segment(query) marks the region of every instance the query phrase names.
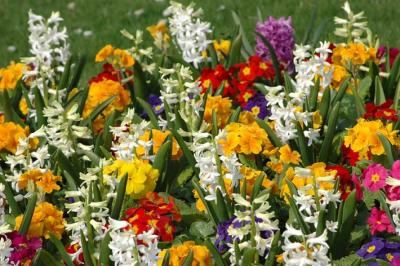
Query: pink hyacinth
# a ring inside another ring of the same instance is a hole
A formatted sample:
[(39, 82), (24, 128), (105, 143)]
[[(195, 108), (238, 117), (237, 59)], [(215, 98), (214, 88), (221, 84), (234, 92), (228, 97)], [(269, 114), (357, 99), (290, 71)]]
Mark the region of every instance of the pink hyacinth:
[(388, 172), (382, 165), (378, 164), (370, 164), (364, 171), (363, 176), (364, 180), (363, 181), (363, 185), (372, 192), (375, 192), (382, 188), (384, 188), (386, 183), (385, 184), (386, 179), (388, 176)]
[(392, 225), (390, 220), (385, 211), (379, 210), (379, 209), (375, 207), (371, 209), (371, 213), (368, 219), (368, 226), (369, 224), (371, 234), (374, 235), (378, 232), (383, 232), (394, 233), (395, 231), (394, 227)]

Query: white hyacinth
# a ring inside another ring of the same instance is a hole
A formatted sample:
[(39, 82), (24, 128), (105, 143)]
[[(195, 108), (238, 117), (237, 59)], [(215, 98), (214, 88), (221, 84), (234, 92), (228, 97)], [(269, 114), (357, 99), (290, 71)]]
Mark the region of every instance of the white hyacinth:
[(67, 31), (65, 27), (60, 27), (60, 22), (63, 21), (59, 12), (52, 12), (51, 16), (47, 19), (39, 15), (35, 14), (30, 9), (29, 14), (29, 38), (31, 57), (23, 58), (22, 62), (30, 66), (32, 66), (24, 72), (23, 80), (31, 79), (31, 87), (38, 87), (42, 93), (44, 89), (51, 88), (55, 80), (55, 74), (64, 72), (64, 66), (70, 56)]
[(365, 17), (364, 16), (364, 12), (356, 13), (355, 15), (351, 9), (348, 1), (346, 1), (342, 8), (345, 12), (347, 14), (347, 18), (343, 18), (335, 17), (334, 20), (335, 24), (338, 26), (334, 32), (335, 35), (341, 37), (346, 38), (347, 41), (353, 41), (351, 40), (359, 41), (364, 33), (368, 32), (367, 21), (363, 21)]
[(199, 17), (202, 13), (202, 9), (195, 10), (193, 4), (186, 7), (179, 3), (175, 2), (171, 2), (171, 5), (167, 8), (166, 12), (170, 14), (169, 23), (171, 35), (175, 38), (177, 44), (181, 50), (184, 61), (191, 63), (197, 68), (199, 63), (203, 62), (203, 58), (201, 52), (207, 49), (207, 46), (212, 42), (207, 38), (207, 34), (211, 32), (211, 28), (209, 23), (201, 21)]

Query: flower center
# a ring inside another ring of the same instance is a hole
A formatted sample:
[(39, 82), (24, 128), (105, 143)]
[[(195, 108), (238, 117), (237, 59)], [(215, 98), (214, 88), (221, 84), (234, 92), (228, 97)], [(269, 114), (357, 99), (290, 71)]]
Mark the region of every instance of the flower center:
[(392, 261), (394, 257), (391, 253), (387, 253), (386, 256), (386, 258), (389, 260), (387, 261)]
[(258, 106), (254, 106), (253, 108), (252, 106), (251, 112), (255, 115), (257, 116), (260, 112), (260, 108)]
[(373, 244), (372, 246), (368, 247), (367, 252), (370, 253), (374, 252), (376, 248)]
[(249, 67), (245, 67), (243, 70), (243, 74), (247, 76), (248, 75), (251, 73), (251, 69)]
[(379, 181), (380, 180), (380, 176), (377, 174), (373, 174), (371, 178), (371, 181), (375, 183)]

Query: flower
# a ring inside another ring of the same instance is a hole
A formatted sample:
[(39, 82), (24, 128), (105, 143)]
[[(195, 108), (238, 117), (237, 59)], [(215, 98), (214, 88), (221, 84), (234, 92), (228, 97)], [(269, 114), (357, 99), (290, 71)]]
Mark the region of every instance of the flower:
[(364, 170), (363, 175), (363, 185), (367, 188), (372, 192), (375, 192), (382, 188), (386, 185), (385, 181), (388, 176), (388, 172), (382, 165), (374, 163), (370, 165)]
[(163, 113), (164, 111), (164, 106), (162, 101), (159, 96), (158, 96), (154, 94), (150, 94), (148, 101), (149, 104), (151, 105), (152, 109), (156, 115), (159, 115)]
[(173, 235), (176, 230), (173, 222), (177, 222), (181, 221), (181, 217), (175, 203), (173, 198), (169, 196), (166, 202), (157, 192), (148, 192), (144, 198), (140, 199), (138, 208), (130, 208), (126, 210), (124, 219), (131, 225), (131, 227), (135, 234), (140, 234), (151, 229), (154, 229), (154, 234), (159, 236), (162, 241), (169, 242), (173, 240)]
[(370, 153), (374, 155), (382, 155), (384, 152), (384, 148), (379, 138), (379, 134), (381, 134), (387, 138), (392, 145), (399, 145), (399, 141), (397, 135), (397, 130), (393, 130), (393, 124), (391, 123), (384, 125), (382, 121), (378, 120), (368, 121), (360, 117), (357, 122), (357, 124), (352, 128), (348, 129), (347, 134), (344, 138), (344, 143), (345, 147), (350, 147), (352, 151), (359, 153), (359, 159), (368, 159)]
[(7, 122), (5, 123), (1, 123), (0, 126), (0, 151), (5, 150), (11, 153), (15, 154), (19, 141), (19, 139), (26, 139), (29, 134), (29, 127), (22, 128), (21, 126), (13, 122)]
[(374, 235), (378, 232), (384, 232), (393, 233), (396, 231), (395, 230), (391, 223), (390, 219), (387, 215), (386, 212), (375, 207), (371, 209), (371, 213), (368, 219), (368, 224), (370, 228), (371, 234)]
[(56, 182), (62, 181), (61, 176), (57, 176), (53, 175), (51, 171), (47, 171), (43, 173), (38, 169), (33, 169), (28, 171), (21, 175), (18, 182), (18, 186), (20, 189), (24, 189), (28, 187), (30, 181), (31, 181), (39, 187), (42, 191), (46, 193), (50, 193), (55, 190), (60, 190), (60, 187)]
[(84, 119), (88, 117), (95, 109), (98, 105), (107, 100), (111, 97), (115, 97), (113, 101), (102, 111), (93, 122), (94, 129), (96, 132), (100, 131), (103, 127), (104, 122), (107, 117), (115, 110), (120, 112), (124, 111), (125, 107), (131, 103), (130, 92), (123, 87), (120, 83), (112, 80), (103, 80), (98, 82), (94, 82), (90, 84), (89, 89), (88, 96), (84, 107), (83, 114)]
[(42, 246), (42, 242), (39, 238), (35, 237), (28, 239), (23, 235), (20, 234), (16, 231), (6, 234), (7, 238), (11, 240), (12, 242), (11, 246), (13, 249), (8, 259), (16, 265), (30, 265), (31, 260), (33, 259), (37, 252)]
[(356, 252), (358, 256), (362, 257), (364, 259), (372, 258), (377, 254), (383, 249), (385, 244), (383, 240), (378, 238), (376, 238), (371, 241), (371, 242), (365, 244)]
[(20, 102), (19, 103), (19, 109), (24, 116), (28, 115), (29, 111), (29, 108), (27, 102), (25, 98), (21, 98)]
[(295, 165), (299, 164), (300, 160), (301, 160), (300, 155), (297, 151), (292, 151), (289, 145), (287, 144), (279, 148), (280, 160), (282, 163), (287, 164), (295, 164)]
[(215, 245), (218, 251), (218, 252), (222, 253), (228, 249), (229, 248), (228, 244), (232, 244), (233, 239), (231, 235), (229, 235), (228, 230), (228, 229), (231, 225), (233, 221), (236, 217), (234, 216), (228, 220), (222, 222), (217, 225), (217, 238), (215, 242)]
[(22, 77), (25, 66), (24, 64), (11, 62), (6, 68), (0, 68), (0, 91), (5, 90), (10, 90), (15, 89), (17, 83), (21, 78)]
[[(292, 20), (290, 16), (286, 19), (282, 17), (278, 19), (276, 19), (270, 16), (266, 21), (257, 23), (256, 27), (256, 31), (267, 39), (270, 43), (274, 49), (279, 61), (285, 64), (290, 71), (293, 71), (293, 50), (295, 45), (294, 38), (294, 33), (292, 25)], [(266, 60), (270, 60), (271, 58), (269, 50), (261, 38), (257, 36), (256, 41), (257, 41), (256, 48), (256, 54)]]
[(216, 52), (219, 59), (221, 59), (225, 58), (228, 54), (230, 50), (231, 45), (231, 41), (230, 40), (226, 40), (220, 39), (222, 40), (214, 40), (213, 42), (213, 46)]
[(397, 115), (397, 111), (389, 107), (393, 104), (393, 99), (387, 99), (385, 102), (380, 105), (376, 106), (375, 104), (371, 103), (366, 103), (365, 107), (366, 111), (366, 112), (363, 117), (366, 119), (384, 119), (388, 121), (392, 121), (396, 122), (398, 119)]
[(354, 187), (354, 184), (350, 173), (347, 169), (342, 166), (338, 165), (334, 165), (332, 166), (327, 166), (326, 169), (329, 170), (334, 170), (336, 171), (336, 175), (339, 179), (340, 183), (341, 199), (346, 200), (348, 196), (352, 191)]
[[(392, 67), (394, 62), (400, 52), (400, 50), (397, 48), (390, 48), (389, 51), (389, 64), (392, 69)], [(385, 58), (388, 48), (384, 46), (380, 46), (377, 51), (377, 58), (382, 59), (380, 58)], [(386, 68), (386, 66), (383, 62), (380, 66), (381, 70), (383, 70), (383, 72)]]
[(219, 95), (220, 96), (208, 96), (207, 98), (206, 107), (204, 113), (204, 119), (207, 123), (212, 124), (212, 116), (213, 110), (216, 114), (217, 116), (217, 124), (218, 128), (223, 128), (226, 124), (232, 112), (231, 108), (232, 106), (232, 101), (228, 98), (223, 97)]
[(105, 46), (96, 54), (95, 61), (98, 62), (102, 62), (106, 60), (110, 59), (109, 62), (111, 62), (114, 66), (118, 66), (124, 68), (130, 67), (134, 65), (135, 62), (133, 58), (127, 51), (120, 49), (116, 48), (116, 49), (109, 44)]
[[(28, 231), (27, 235), (29, 238), (36, 237), (44, 237), (49, 240), (51, 233), (60, 240), (64, 231), (65, 221), (63, 218), (63, 211), (58, 210), (55, 206), (50, 203), (46, 202), (40, 202), (35, 208), (30, 225)], [(23, 219), (23, 215), (18, 215), (15, 220), (15, 229), (19, 230)]]
[(108, 44), (101, 49), (99, 51), (96, 55), (95, 60), (95, 62), (101, 62), (105, 60), (110, 56), (112, 55), (114, 48), (113, 49), (112, 45)]
[(186, 241), (182, 244), (177, 246), (172, 246), (171, 248), (162, 250), (159, 255), (162, 258), (158, 262), (158, 266), (161, 266), (164, 258), (168, 250), (170, 254), (169, 266), (181, 266), (191, 250), (193, 255), (193, 259), (192, 266), (211, 266), (212, 264), (211, 254), (206, 246), (196, 245), (194, 241)]
[(135, 199), (138, 199), (142, 197), (148, 192), (154, 190), (159, 176), (159, 171), (151, 166), (148, 162), (139, 159), (135, 159), (132, 161), (116, 160), (110, 165), (104, 167), (103, 172), (105, 174), (110, 175), (118, 173), (117, 178), (119, 181), (126, 173), (128, 178), (127, 182), (126, 191), (125, 193)]
[[(150, 140), (150, 132), (151, 134), (152, 144), (153, 150), (153, 154), (157, 154), (162, 144), (164, 143), (168, 136), (172, 137), (172, 151), (171, 155), (173, 160), (177, 160), (181, 157), (183, 153), (180, 147), (175, 138), (173, 138), (171, 134), (169, 130), (163, 131), (155, 129), (149, 130), (147, 130), (138, 140), (146, 142)], [(140, 146), (136, 148), (137, 155), (141, 156), (145, 154), (145, 147), (141, 146)]]
[(267, 103), (268, 103), (263, 94), (257, 92), (254, 96), (249, 99), (244, 109), (250, 112), (256, 117), (261, 118), (259, 119), (264, 119), (266, 116), (271, 114), (267, 107)]
[(375, 48), (368, 48), (362, 43), (350, 43), (346, 45), (339, 45), (333, 50), (333, 54), (332, 59), (334, 64), (337, 65), (348, 66), (349, 63), (356, 65), (361, 65), (365, 64), (369, 60), (375, 60), (376, 56), (376, 52)]

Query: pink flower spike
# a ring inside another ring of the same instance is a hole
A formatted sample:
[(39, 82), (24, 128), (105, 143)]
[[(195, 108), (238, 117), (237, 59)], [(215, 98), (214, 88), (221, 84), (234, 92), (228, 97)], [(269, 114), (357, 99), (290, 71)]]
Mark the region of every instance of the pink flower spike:
[(385, 211), (379, 209), (375, 207), (371, 209), (371, 213), (368, 219), (368, 224), (370, 227), (370, 231), (372, 235), (374, 235), (378, 232), (383, 232), (394, 233), (395, 231), (394, 227), (392, 225), (390, 220)]
[(371, 164), (364, 170), (363, 177), (364, 179), (362, 184), (372, 192), (375, 192), (385, 187), (386, 182), (385, 184), (386, 179), (388, 176), (388, 172), (382, 165), (378, 164)]

